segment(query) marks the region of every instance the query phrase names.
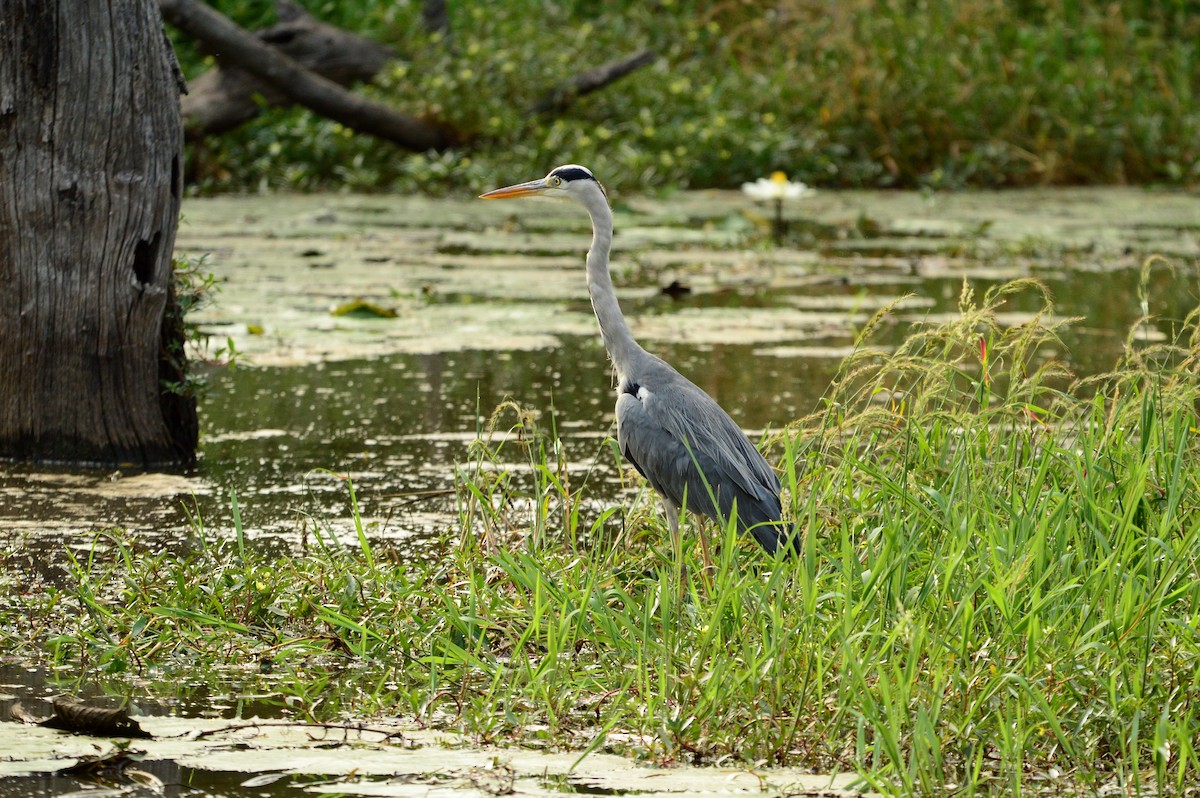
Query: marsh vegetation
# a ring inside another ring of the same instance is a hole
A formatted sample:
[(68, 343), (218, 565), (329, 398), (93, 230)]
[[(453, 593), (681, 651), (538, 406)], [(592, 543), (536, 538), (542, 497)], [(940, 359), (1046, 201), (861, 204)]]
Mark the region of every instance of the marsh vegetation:
[[(1115, 3), (883, 2), (857, 0), (830, 5), (794, 0), (773, 3), (621, 2), (604, 4), (531, 0), (449, 4), (449, 36), (424, 30), (417, 3), (382, 4), (367, 0), (307, 3), (319, 17), (397, 48), (402, 57), (380, 74), (368, 94), (410, 114), (451, 125), (465, 136), (463, 145), (442, 153), (411, 154), (300, 110), (274, 110), (245, 128), (191, 149), (190, 166), (199, 190), (327, 188), (441, 193), (494, 188), (497, 174), (538, 174), (566, 160), (587, 164), (612, 189), (730, 188), (781, 169), (819, 187), (986, 187), (1060, 184), (1165, 183), (1195, 185), (1200, 152), (1199, 18), (1188, 4), (1127, 0)], [(558, 115), (531, 114), (528, 109), (543, 92), (587, 68), (643, 48), (659, 52), (661, 59)], [(223, 0), (214, 4), (244, 26), (257, 27), (272, 21), (267, 3)], [(194, 77), (207, 63), (190, 45), (180, 42), (185, 73)]]
[[(190, 551), (154, 552), (115, 530), (71, 555), (66, 580), (41, 592), (12, 592), (0, 607), (5, 649), (72, 670), (120, 680), (125, 673), (155, 684), (216, 680), (275, 695), (289, 715), (316, 720), (398, 714), (466, 734), (471, 741), (625, 753), (655, 761), (798, 766), (825, 772), (854, 771), (876, 790), (909, 794), (1094, 791), (1109, 787), (1179, 793), (1196, 779), (1198, 553), (1196, 427), (1196, 315), (1187, 317), (1172, 341), (1145, 345), (1131, 329), (1126, 355), (1113, 372), (1075, 381), (1038, 352), (1058, 345), (1068, 323), (1037, 315), (1014, 327), (996, 322), (1004, 299), (1039, 286), (1018, 280), (978, 296), (964, 288), (955, 319), (922, 327), (889, 354), (870, 347), (881, 313), (866, 325), (817, 412), (775, 433), (767, 443), (782, 466), (791, 517), (803, 534), (803, 554), (793, 561), (771, 561), (729, 529), (691, 528), (682, 561), (671, 556), (665, 523), (648, 501), (595, 513), (563, 462), (553, 433), (515, 406), (498, 411), (495, 424), (515, 432), (501, 443), (526, 457), (528, 480), (513, 480), (485, 435), (457, 477), (457, 520), (430, 559), (414, 559), (371, 538), (361, 525), (349, 547), (316, 529), (303, 550), (281, 554), (249, 546), (235, 510), (232, 536), (214, 536), (196, 519)], [(712, 535), (718, 555), (707, 570), (695, 545), (699, 534)], [(344, 493), (358, 520), (353, 484)]]

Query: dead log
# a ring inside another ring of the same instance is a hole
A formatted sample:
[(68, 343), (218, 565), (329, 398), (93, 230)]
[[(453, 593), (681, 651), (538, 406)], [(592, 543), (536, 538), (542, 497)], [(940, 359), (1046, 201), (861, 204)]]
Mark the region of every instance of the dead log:
[(455, 137), (449, 129), (412, 116), (346, 91), (336, 83), (305, 68), (287, 55), (261, 42), (215, 10), (195, 0), (159, 0), (159, 6), (166, 21), (207, 48), (224, 66), (240, 68), (296, 103), (359, 132), (366, 133), (418, 152), (445, 149), (455, 143)]
[[(278, 20), (275, 25), (255, 32), (256, 38), (282, 52), (307, 69), (343, 86), (371, 81), (387, 62), (398, 56), (395, 51), (369, 38), (346, 31), (315, 19), (301, 6), (285, 0), (278, 5)], [(193, 141), (226, 132), (250, 121), (262, 112), (263, 104), (275, 106), (292, 104), (289, 96), (239, 67), (219, 65), (192, 80), (188, 95), (181, 100), (187, 139)]]
[[(142, 729), (136, 721), (129, 717), (127, 709), (121, 708), (109, 708), (87, 704), (70, 697), (60, 696), (52, 700), (54, 715), (44, 719), (35, 718), (18, 703), (13, 706), (12, 715), (18, 720), (48, 728), (95, 736), (131, 738), (152, 738), (151, 734)], [(85, 769), (78, 765), (60, 772), (71, 774), (81, 772)], [(102, 760), (95, 760), (90, 764), (95, 765)]]
[(532, 105), (530, 111), (535, 114), (544, 114), (557, 113), (564, 111), (580, 97), (595, 91), (657, 60), (658, 55), (655, 51), (646, 49), (629, 56), (611, 61), (577, 75), (550, 90)]

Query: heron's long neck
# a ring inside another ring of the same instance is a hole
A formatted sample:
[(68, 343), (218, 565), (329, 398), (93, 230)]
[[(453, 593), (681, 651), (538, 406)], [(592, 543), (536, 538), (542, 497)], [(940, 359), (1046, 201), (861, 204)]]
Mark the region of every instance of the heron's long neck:
[(593, 225), (593, 241), (586, 258), (588, 287), (593, 308), (599, 324), (604, 345), (619, 373), (626, 373), (634, 355), (640, 348), (634, 339), (619, 306), (609, 270), (609, 257), (613, 233), (613, 218), (606, 199), (597, 192), (597, 196), (585, 203)]

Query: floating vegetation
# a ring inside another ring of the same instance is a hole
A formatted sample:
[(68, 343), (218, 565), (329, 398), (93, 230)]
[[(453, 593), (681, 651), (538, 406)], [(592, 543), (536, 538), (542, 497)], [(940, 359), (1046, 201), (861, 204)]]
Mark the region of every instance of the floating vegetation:
[(398, 314), (394, 309), (383, 307), (377, 304), (360, 299), (356, 299), (340, 305), (330, 312), (332, 316), (339, 317), (364, 318), (396, 318)]
[[(1039, 284), (1021, 280), (978, 295), (964, 289), (955, 318), (921, 327), (889, 353), (867, 346), (887, 317), (886, 308), (871, 319), (827, 395), (824, 409), (773, 436), (793, 518), (804, 538), (796, 561), (772, 562), (730, 529), (688, 527), (682, 560), (673, 558), (665, 522), (649, 496), (596, 509), (549, 427), (517, 405), (501, 407), (459, 471), (456, 524), (429, 559), (410, 559), (361, 527), (343, 543), (318, 525), (304, 552), (279, 554), (249, 545), (244, 528), (217, 540), (196, 523), (194, 549), (179, 554), (150, 550), (119, 532), (73, 557), (61, 586), (0, 598), (0, 646), (25, 658), (111, 676), (213, 674), (274, 694), (288, 716), (317, 721), (397, 715), (480, 742), (545, 746), (574, 753), (616, 752), (657, 762), (795, 766), (822, 772), (853, 772), (874, 789), (898, 794), (1183, 791), (1200, 778), (1195, 730), (1200, 724), (1200, 578), (1200, 458), (1197, 446), (1200, 339), (1193, 310), (1167, 342), (1130, 342), (1119, 368), (1078, 381), (1046, 349), (1059, 351), (1071, 321), (1056, 317)], [(998, 323), (999, 309), (1016, 295), (1031, 295), (1043, 308), (1015, 327)], [(711, 537), (716, 563), (706, 569), (696, 543), (700, 534)], [(501, 465), (515, 451), (529, 464), (518, 472)]]

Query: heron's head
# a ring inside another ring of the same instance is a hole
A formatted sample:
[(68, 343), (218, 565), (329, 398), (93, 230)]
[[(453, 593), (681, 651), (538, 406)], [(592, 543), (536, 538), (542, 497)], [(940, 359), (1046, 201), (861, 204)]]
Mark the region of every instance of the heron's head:
[(507, 199), (536, 196), (545, 196), (558, 198), (573, 199), (585, 205), (589, 204), (588, 200), (599, 198), (607, 202), (606, 192), (589, 169), (575, 164), (568, 164), (557, 167), (544, 177), (534, 180), (494, 190), (479, 196), (484, 199)]

